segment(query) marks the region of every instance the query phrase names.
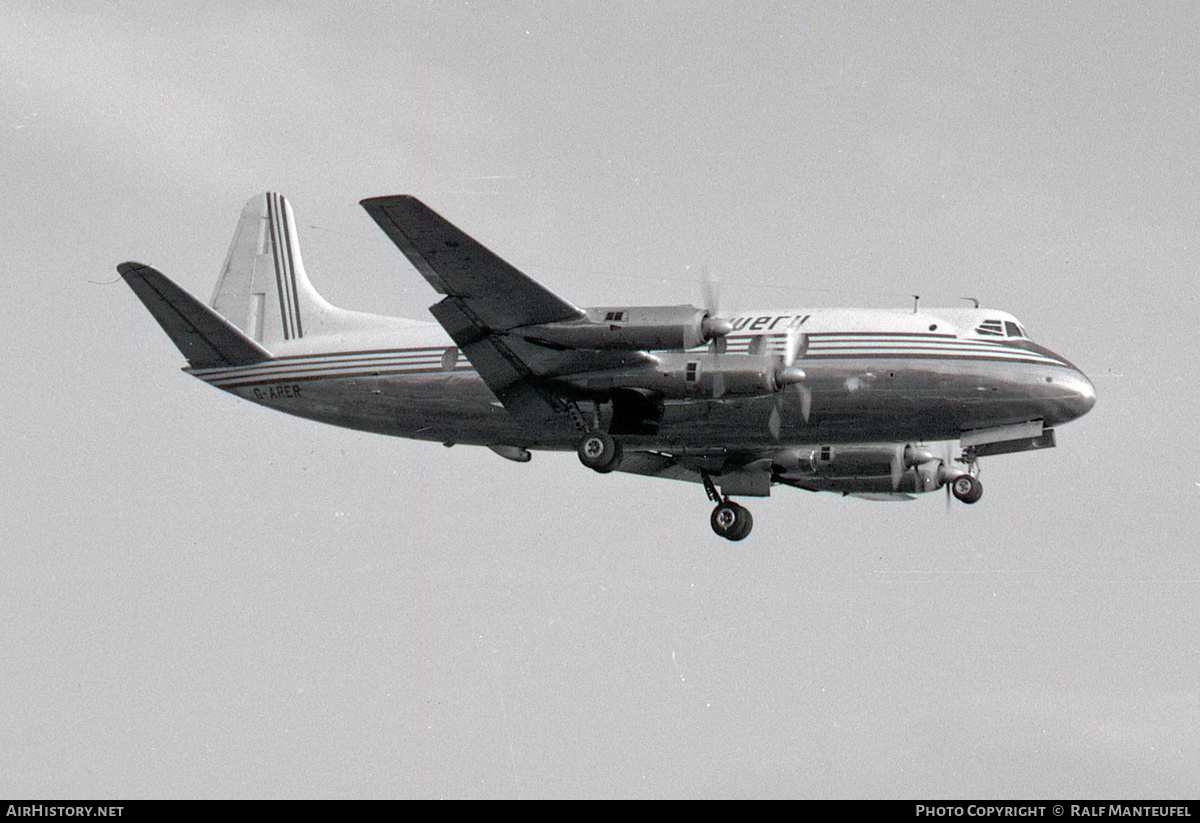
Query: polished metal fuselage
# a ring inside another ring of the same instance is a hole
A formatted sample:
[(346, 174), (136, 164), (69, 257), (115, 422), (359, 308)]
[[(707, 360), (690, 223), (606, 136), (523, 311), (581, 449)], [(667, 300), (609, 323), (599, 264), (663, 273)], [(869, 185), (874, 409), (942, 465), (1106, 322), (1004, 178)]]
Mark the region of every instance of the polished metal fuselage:
[[(1096, 400), (1092, 384), (1072, 363), (1024, 338), (983, 338), (972, 331), (983, 310), (935, 310), (919, 314), (856, 310), (818, 310), (805, 312), (751, 314), (726, 340), (727, 352), (781, 351), (789, 324), (799, 327), (808, 337), (807, 349), (799, 364), (805, 372), (804, 384), (768, 394), (664, 400), (655, 432), (623, 436), (628, 448), (684, 454), (720, 451), (756, 451), (801, 444), (932, 441), (958, 439), (963, 432), (1041, 419), (1048, 429), (1087, 413)], [(568, 424), (533, 431), (519, 425), (437, 325), (423, 324), (405, 331), (394, 347), (321, 346), (319, 338), (305, 339), (303, 352), (280, 351), (274, 359), (250, 366), (186, 370), (203, 380), (262, 406), (326, 423), (383, 434), (447, 443), (517, 446), (538, 449), (574, 449), (579, 431)], [(603, 397), (590, 410), (599, 419), (604, 413)]]

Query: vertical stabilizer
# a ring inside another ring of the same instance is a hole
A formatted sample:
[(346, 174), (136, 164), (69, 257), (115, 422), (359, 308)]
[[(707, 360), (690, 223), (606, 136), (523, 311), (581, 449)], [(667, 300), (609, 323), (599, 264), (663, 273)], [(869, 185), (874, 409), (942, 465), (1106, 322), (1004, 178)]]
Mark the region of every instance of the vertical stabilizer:
[(318, 330), (339, 311), (326, 302), (311, 285), (303, 267), (292, 211), (285, 198), (275, 193), (265, 193), (250, 200), (244, 209), (211, 301), (212, 308), (236, 326), (248, 337), (269, 349), (282, 342), (296, 341)]

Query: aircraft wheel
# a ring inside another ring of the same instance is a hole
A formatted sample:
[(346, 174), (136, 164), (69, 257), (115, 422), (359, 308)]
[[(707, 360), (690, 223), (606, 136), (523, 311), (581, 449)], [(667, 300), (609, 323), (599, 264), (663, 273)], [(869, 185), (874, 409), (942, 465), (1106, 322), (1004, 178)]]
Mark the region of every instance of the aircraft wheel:
[(748, 536), (753, 526), (753, 519), (750, 512), (744, 507), (730, 500), (726, 500), (718, 504), (714, 509), (710, 518), (711, 526), (716, 534), (731, 541), (739, 541)]
[(600, 473), (607, 473), (616, 469), (620, 462), (622, 454), (621, 444), (605, 432), (596, 431), (589, 434), (582, 440), (578, 448), (579, 458), (584, 465)]
[(956, 478), (952, 482), (952, 492), (956, 498), (964, 503), (969, 504), (975, 503), (981, 498), (983, 491), (982, 486), (979, 480), (971, 475), (967, 474), (963, 474)]

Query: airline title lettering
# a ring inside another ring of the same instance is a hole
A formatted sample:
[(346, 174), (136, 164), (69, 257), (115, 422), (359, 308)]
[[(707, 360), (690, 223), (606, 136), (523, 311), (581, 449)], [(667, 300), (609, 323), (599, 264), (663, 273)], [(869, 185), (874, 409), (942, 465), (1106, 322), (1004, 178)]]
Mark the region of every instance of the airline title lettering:
[(776, 316), (742, 317), (735, 318), (731, 321), (732, 331), (770, 331), (779, 327), (784, 330), (802, 326), (812, 315), (778, 315)]
[(255, 400), (271, 399), (298, 398), (302, 395), (300, 385), (292, 385), (274, 385), (263, 388), (256, 387), (252, 389)]

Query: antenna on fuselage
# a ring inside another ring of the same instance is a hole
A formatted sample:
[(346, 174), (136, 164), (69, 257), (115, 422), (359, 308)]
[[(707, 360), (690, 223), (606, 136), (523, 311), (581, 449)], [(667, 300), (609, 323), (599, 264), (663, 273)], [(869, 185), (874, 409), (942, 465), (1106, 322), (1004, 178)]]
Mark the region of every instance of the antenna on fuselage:
[(969, 297), (960, 297), (959, 300), (971, 301), (975, 309), (977, 309), (980, 307), (980, 303), (977, 298)]
[(920, 295), (912, 295), (914, 301), (914, 305), (913, 314), (918, 314)]

